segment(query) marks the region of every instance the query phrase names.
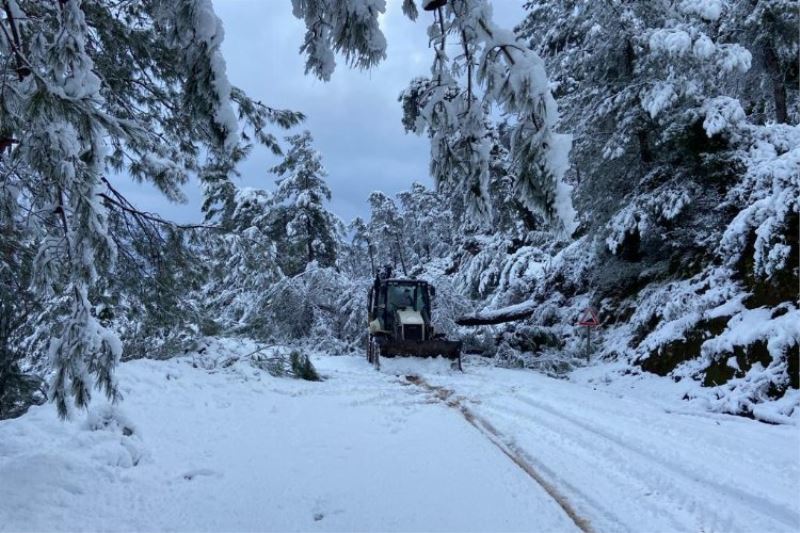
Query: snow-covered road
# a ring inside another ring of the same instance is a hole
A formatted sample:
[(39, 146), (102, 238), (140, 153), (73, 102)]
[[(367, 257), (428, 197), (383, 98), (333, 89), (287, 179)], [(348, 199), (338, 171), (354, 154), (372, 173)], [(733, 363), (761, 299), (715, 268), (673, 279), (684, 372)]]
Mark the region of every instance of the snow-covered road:
[(772, 426), (742, 418), (682, 410), (637, 396), (631, 397), (585, 385), (556, 380), (534, 373), (488, 368), (473, 368), (467, 375), (428, 373), (422, 386), (475, 420), (479, 430), (528, 464), (595, 531), (709, 531), (732, 532), (800, 531), (800, 432), (796, 426)]
[[(33, 409), (21, 419), (0, 422), (0, 531), (163, 531), (581, 531), (800, 531), (797, 489), (800, 484), (800, 432), (797, 426), (772, 426), (739, 418), (670, 412), (664, 405), (531, 373), (468, 365), (466, 374), (452, 373), (436, 362), (387, 361), (379, 374), (358, 357), (317, 357), (314, 362), (326, 379), (322, 384), (275, 378), (242, 362), (212, 373), (192, 366), (191, 358), (121, 364), (120, 379), (127, 396), (119, 411), (97, 402), (87, 422), (82, 414), (73, 422), (59, 423), (51, 405)], [(133, 435), (124, 435), (122, 427), (132, 427)]]

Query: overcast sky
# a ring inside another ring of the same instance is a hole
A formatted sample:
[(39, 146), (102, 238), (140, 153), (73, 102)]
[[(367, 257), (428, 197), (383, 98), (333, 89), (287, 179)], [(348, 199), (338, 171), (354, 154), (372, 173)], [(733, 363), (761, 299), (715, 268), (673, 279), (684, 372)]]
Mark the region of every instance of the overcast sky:
[[(432, 16), (424, 11), (415, 23), (405, 19), (400, 8), (401, 0), (388, 0), (387, 12), (380, 21), (388, 42), (387, 59), (372, 71), (352, 70), (340, 61), (331, 81), (326, 83), (304, 74), (304, 60), (298, 51), (304, 35), (304, 24), (291, 14), (291, 0), (214, 0), (214, 7), (225, 28), (225, 39), (222, 47), (230, 81), (253, 97), (273, 107), (302, 111), (309, 118), (295, 130), (310, 130), (322, 155), (333, 197), (331, 209), (347, 223), (355, 216), (368, 214), (367, 197), (374, 189), (392, 193), (407, 189), (414, 180), (431, 184), (428, 172), (429, 145), (426, 139), (405, 133), (401, 124), (401, 109), (396, 97), (414, 76), (428, 75), (432, 58), (425, 32)], [(195, 183), (189, 184), (184, 188), (189, 201), (186, 205), (171, 205), (149, 186), (125, 183), (124, 190), (131, 200), (142, 209), (159, 212), (179, 223), (200, 220), (201, 192)], [(242, 177), (236, 181), (243, 186), (272, 189), (275, 177), (267, 170), (279, 161), (264, 149), (258, 149), (239, 167)], [(522, 0), (494, 0), (495, 22), (511, 29), (523, 18)], [(289, 134), (275, 130), (277, 135)]]

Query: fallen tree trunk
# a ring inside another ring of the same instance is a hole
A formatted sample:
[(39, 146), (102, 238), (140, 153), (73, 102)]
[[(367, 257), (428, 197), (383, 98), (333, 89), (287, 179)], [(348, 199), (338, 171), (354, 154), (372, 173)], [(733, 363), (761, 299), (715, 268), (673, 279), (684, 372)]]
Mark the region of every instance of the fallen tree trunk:
[(530, 317), (533, 313), (535, 309), (535, 303), (528, 301), (498, 309), (484, 310), (468, 315), (460, 317), (455, 321), (457, 325), (466, 326), (492, 325), (520, 320)]

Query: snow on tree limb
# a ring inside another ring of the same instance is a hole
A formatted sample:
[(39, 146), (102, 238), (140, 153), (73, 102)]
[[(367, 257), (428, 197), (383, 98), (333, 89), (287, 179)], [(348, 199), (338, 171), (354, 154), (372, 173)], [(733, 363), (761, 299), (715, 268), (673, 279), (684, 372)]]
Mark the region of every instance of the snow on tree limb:
[(348, 65), (363, 69), (371, 68), (386, 57), (386, 40), (379, 26), (378, 17), (386, 11), (386, 0), (292, 0), (294, 17), (304, 20), (307, 30), (300, 51), (306, 55), (306, 73), (310, 72), (322, 80), (328, 81), (335, 69), (335, 53), (342, 53)]
[(181, 62), (176, 66), (185, 69), (184, 74), (189, 81), (186, 85), (186, 102), (193, 115), (198, 118), (206, 117), (225, 152), (229, 153), (233, 151), (239, 141), (238, 130), (238, 121), (232, 107), (231, 96), (232, 88), (227, 78), (225, 62), (220, 49), (225, 34), (221, 22), (214, 12), (211, 0), (180, 0), (176, 2), (165, 2), (161, 0), (158, 8), (160, 22), (167, 31), (168, 40), (181, 56)]
[[(492, 106), (513, 117), (512, 169), (517, 181), (516, 194), (529, 209), (539, 212), (564, 234), (570, 235), (576, 227), (570, 187), (562, 180), (567, 169), (571, 138), (554, 132), (558, 116), (541, 58), (507, 30), (498, 27), (493, 23), (491, 6), (487, 0), (453, 0), (436, 9), (428, 33), (435, 53), (430, 80), (412, 80), (410, 87), (401, 96), (405, 113), (414, 117), (404, 120), (407, 130), (429, 135), (431, 140), (431, 173), (440, 188), (461, 194), (469, 211), (476, 221), (491, 220), (491, 202), (489, 196), (489, 153), (491, 146), (487, 123)], [(300, 51), (306, 55), (306, 71), (328, 81), (335, 68), (335, 53), (342, 53), (351, 66), (371, 68), (385, 57), (386, 42), (378, 23), (378, 17), (386, 8), (385, 0), (293, 0), (293, 14), (305, 22), (307, 31)], [(418, 14), (415, 3), (407, 0), (402, 5), (405, 14), (413, 20)], [(446, 47), (449, 38), (459, 47), (452, 57)]]
[[(493, 24), (490, 4), (484, 0), (454, 0), (436, 11), (435, 19), (429, 30), (435, 54), (430, 80), (415, 80), (401, 96), (406, 116), (406, 128), (419, 134), (427, 133), (431, 139), (431, 172), (441, 188), (461, 190), (472, 216), (485, 220), (490, 217), (488, 194), (489, 135), (487, 127), (490, 109), (495, 106), (514, 119), (511, 128), (511, 171), (516, 178), (516, 194), (528, 208), (541, 213), (561, 231), (569, 236), (577, 226), (570, 196), (571, 188), (562, 181), (567, 168), (571, 138), (554, 132), (558, 116), (541, 58), (511, 33)], [(444, 51), (448, 36), (459, 43), (462, 52), (451, 57)]]
[[(193, 174), (200, 174), (207, 191), (207, 214), (214, 217), (233, 188), (229, 180), (236, 162), (247, 153), (249, 137), (279, 153), (276, 139), (264, 130), (270, 125), (289, 127), (303, 119), (301, 114), (269, 108), (229, 85), (221, 52), (223, 32), (210, 0), (134, 2), (96, 2), (73, 0), (38, 2), (3, 0), (0, 11), (0, 56), (11, 60), (0, 64), (4, 90), (0, 92), (0, 189), (13, 192), (4, 207), (12, 236), (22, 227), (39, 249), (32, 261), (33, 292), (42, 305), (26, 337), (23, 348), (35, 354), (49, 352), (55, 377), (50, 393), (62, 415), (67, 414), (69, 398), (84, 408), (94, 385), (115, 399), (118, 395), (112, 371), (121, 354), (121, 344), (112, 329), (113, 302), (124, 308), (110, 289), (120, 283), (114, 272), (117, 255), (124, 256), (126, 265), (136, 264), (141, 240), (156, 239), (152, 246), (164, 246), (161, 236), (137, 227), (144, 219), (125, 199), (106, 194), (100, 187), (108, 175), (129, 175), (132, 179), (151, 183), (171, 200), (182, 200), (181, 186)], [(159, 250), (148, 256), (162, 258)], [(247, 129), (240, 134), (239, 121)]]

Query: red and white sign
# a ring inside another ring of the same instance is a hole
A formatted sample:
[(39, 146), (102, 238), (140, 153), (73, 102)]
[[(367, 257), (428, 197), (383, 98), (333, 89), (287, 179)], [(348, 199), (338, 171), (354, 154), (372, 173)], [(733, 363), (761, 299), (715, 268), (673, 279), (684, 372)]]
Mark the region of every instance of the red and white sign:
[(592, 307), (589, 307), (584, 310), (579, 319), (577, 324), (578, 326), (595, 327), (600, 326), (600, 322), (598, 316), (596, 312)]

